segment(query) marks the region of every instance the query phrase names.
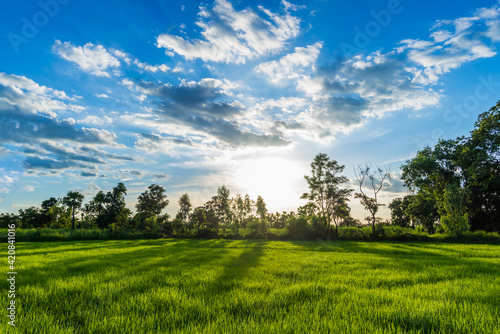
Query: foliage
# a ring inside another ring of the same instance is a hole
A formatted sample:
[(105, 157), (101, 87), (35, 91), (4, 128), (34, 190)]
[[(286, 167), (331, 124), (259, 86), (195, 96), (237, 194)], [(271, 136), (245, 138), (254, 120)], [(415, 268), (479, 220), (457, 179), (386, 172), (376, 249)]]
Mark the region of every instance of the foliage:
[(329, 159), (326, 154), (321, 153), (316, 156), (311, 164), (311, 176), (304, 176), (308, 184), (309, 189), (309, 193), (304, 193), (301, 198), (307, 199), (315, 204), (322, 218), (320, 221), (324, 223), (325, 228), (328, 229), (332, 222), (337, 227), (349, 211), (347, 203), (349, 201), (348, 196), (352, 193), (352, 189), (344, 189), (339, 186), (349, 180), (344, 176), (338, 176), (337, 174), (342, 173), (345, 166), (339, 165), (337, 161)]
[(409, 227), (411, 224), (411, 217), (408, 212), (409, 205), (411, 204), (411, 196), (406, 196), (403, 198), (396, 198), (387, 206), (391, 209), (391, 214), (392, 224), (403, 227)]
[(456, 184), (446, 185), (444, 193), (443, 206), (443, 210), (445, 213), (441, 218), (441, 222), (446, 231), (454, 235), (459, 235), (469, 230), (468, 219), (465, 209), (466, 197), (465, 190), (460, 188)]
[(136, 203), (137, 212), (142, 213), (146, 213), (150, 216), (156, 216), (160, 215), (162, 211), (169, 203), (169, 202), (165, 193), (166, 192), (163, 186), (153, 184), (148, 187), (146, 191), (139, 195), (137, 205)]
[(192, 206), (190, 200), (189, 195), (186, 193), (179, 198), (178, 205), (179, 203), (178, 217), (181, 221), (186, 222), (189, 220), (189, 217)]

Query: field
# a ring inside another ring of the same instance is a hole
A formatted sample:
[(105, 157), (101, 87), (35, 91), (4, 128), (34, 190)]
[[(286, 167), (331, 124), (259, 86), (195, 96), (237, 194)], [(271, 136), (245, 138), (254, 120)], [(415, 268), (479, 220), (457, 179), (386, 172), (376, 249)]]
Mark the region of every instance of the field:
[[(17, 264), (16, 300), (17, 308), (16, 333), (159, 333), (163, 332), (202, 333), (500, 333), (500, 247), (495, 245), (474, 245), (426, 243), (352, 242), (292, 242), (237, 240), (139, 240), (17, 243)], [(10, 332), (4, 315), (0, 332)], [(5, 292), (0, 298), (3, 305), (7, 305), (7, 296)]]

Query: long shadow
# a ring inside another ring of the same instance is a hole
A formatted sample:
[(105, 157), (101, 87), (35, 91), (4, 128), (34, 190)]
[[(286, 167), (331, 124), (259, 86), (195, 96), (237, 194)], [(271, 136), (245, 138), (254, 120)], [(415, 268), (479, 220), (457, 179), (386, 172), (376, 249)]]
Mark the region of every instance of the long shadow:
[[(90, 255), (80, 254), (77, 253), (68, 258), (52, 261), (41, 267), (28, 268), (20, 270), (24, 282), (29, 284), (44, 285), (50, 280), (59, 277), (70, 280), (79, 276), (99, 272), (104, 272), (113, 269), (125, 270), (125, 275), (136, 275), (144, 271), (152, 270), (156, 268), (169, 266), (182, 267), (183, 263), (190, 264), (196, 263), (205, 264), (218, 259), (226, 254), (229, 251), (222, 248), (209, 252), (203, 252), (195, 245), (170, 245), (164, 248), (162, 244), (150, 245), (141, 244), (137, 245), (111, 245), (108, 249), (117, 249), (130, 248), (129, 250), (115, 253), (106, 253), (105, 249), (100, 253), (95, 253)], [(63, 251), (73, 252), (73, 248)], [(144, 250), (143, 246), (150, 246)], [(84, 250), (90, 250), (90, 248)]]
[(261, 257), (263, 256), (266, 242), (262, 241), (253, 241), (248, 243), (251, 243), (252, 247), (241, 252), (241, 254), (226, 265), (221, 273), (206, 287), (205, 292), (206, 296), (229, 293), (237, 286), (239, 281), (246, 275), (251, 268), (257, 266)]

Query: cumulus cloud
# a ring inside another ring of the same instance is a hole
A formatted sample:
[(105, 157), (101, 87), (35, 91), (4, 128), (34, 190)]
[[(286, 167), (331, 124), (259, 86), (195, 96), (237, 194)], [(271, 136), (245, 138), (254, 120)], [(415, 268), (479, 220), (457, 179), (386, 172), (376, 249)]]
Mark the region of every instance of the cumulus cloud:
[(73, 118), (60, 118), (58, 114), (75, 108), (66, 101), (71, 99), (65, 93), (42, 86), (27, 78), (0, 73), (0, 143), (8, 150), (17, 150), (17, 153), (25, 156), (24, 165), (26, 169), (46, 169), (50, 170), (85, 167), (91, 167), (97, 164), (104, 164), (107, 159), (121, 160), (130, 158), (118, 156), (102, 151), (94, 147), (119, 147), (116, 143), (117, 137), (115, 133), (103, 129), (79, 127)]
[(268, 76), (272, 82), (276, 83), (285, 79), (299, 78), (304, 68), (309, 67), (315, 64), (323, 43), (319, 42), (305, 48), (303, 47), (296, 47), (293, 53), (288, 54), (278, 60), (275, 60), (258, 65), (255, 70)]
[[(153, 83), (141, 83), (140, 85), (145, 92), (158, 98), (157, 107), (153, 110), (160, 118), (161, 122), (172, 124), (178, 124), (190, 128), (192, 132), (206, 136), (232, 147), (255, 146), (279, 146), (288, 145), (288, 141), (283, 139), (280, 133), (263, 133), (262, 129), (252, 129), (243, 122), (243, 116), (247, 111), (243, 104), (232, 97), (229, 89), (235, 86), (217, 79), (206, 78), (198, 82), (190, 81), (184, 81), (179, 85), (164, 84), (160, 85)], [(152, 138), (148, 139), (147, 145), (152, 143)], [(142, 141), (143, 148), (147, 142)]]
[[(71, 44), (71, 42), (63, 42), (56, 40), (52, 47), (52, 51), (60, 56), (64, 59), (75, 63), (84, 71), (97, 76), (110, 77), (111, 73), (119, 75), (121, 73), (117, 70), (122, 66), (120, 60), (124, 62), (128, 65), (135, 65), (138, 69), (154, 73), (159, 72), (166, 72), (171, 69), (165, 64), (155, 65), (151, 65), (131, 56), (128, 53), (110, 48), (106, 48), (101, 45), (95, 45), (92, 43), (87, 43), (83, 46), (76, 46)], [(108, 98), (107, 94), (99, 94), (98, 97), (103, 98)]]
[(413, 83), (414, 73), (407, 68), (407, 60), (404, 55), (392, 51), (387, 53), (375, 52), (366, 56), (359, 55), (348, 59), (341, 59), (325, 65), (316, 65), (307, 71), (296, 76), (295, 87), (298, 93), (305, 94), (300, 108), (289, 108), (287, 113), (283, 113), (282, 121), (293, 120), (296, 124), (293, 129), (284, 129), (286, 134), (293, 130), (307, 139), (322, 141), (326, 139), (333, 139), (338, 132), (347, 132), (366, 123), (370, 118), (379, 117), (391, 111), (407, 109), (418, 110), (438, 104), (441, 97), (440, 93), (432, 88)]
[(202, 39), (186, 39), (182, 37), (170, 34), (162, 34), (157, 37), (157, 46), (175, 52), (189, 60), (199, 58), (205, 61), (210, 61), (232, 63), (245, 63), (246, 60), (281, 50), (286, 46), (286, 42), (298, 35), (300, 28), (300, 19), (291, 15), (289, 11), (297, 9), (285, 1), (281, 1), (285, 7), (283, 14), (276, 14), (262, 6), (258, 7), (259, 13), (249, 8), (239, 11), (235, 10), (230, 2), (223, 0), (216, 0), (213, 8), (200, 7), (199, 19), (196, 23), (202, 30)]
[(88, 43), (83, 46), (75, 46), (68, 42), (63, 43), (57, 39), (52, 47), (52, 51), (60, 56), (64, 59), (76, 63), (82, 70), (98, 76), (110, 77), (110, 70), (119, 68), (121, 64), (120, 64), (119, 60), (110, 53), (101, 45), (95, 45), (91, 43)]

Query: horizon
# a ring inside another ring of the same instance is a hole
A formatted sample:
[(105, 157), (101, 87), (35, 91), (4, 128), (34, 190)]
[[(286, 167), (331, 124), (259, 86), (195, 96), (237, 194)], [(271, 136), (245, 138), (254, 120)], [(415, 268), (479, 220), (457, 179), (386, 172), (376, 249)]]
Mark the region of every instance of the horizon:
[[(16, 213), (19, 209), (37, 206), (50, 197), (64, 197), (69, 190), (84, 192), (86, 204), (99, 190), (106, 192), (122, 181), (128, 189), (127, 206), (134, 211), (137, 198), (151, 183), (164, 186), (170, 203), (165, 212), (175, 217), (178, 197), (187, 192), (196, 208), (215, 195), (218, 187), (226, 184), (232, 195), (248, 193), (253, 200), (262, 195), (270, 212), (293, 211), (307, 202), (299, 197), (308, 190), (304, 176), (310, 173), (310, 164), (317, 153), (324, 153), (346, 167), (343, 173), (351, 182), (345, 185), (356, 189), (353, 165), (387, 166), (394, 176), (380, 194), (382, 203), (388, 205), (392, 199), (409, 193), (399, 178), (400, 166), (427, 145), (433, 146), (439, 138), (452, 139), (469, 134), (479, 114), (490, 109), (500, 98), (500, 72), (497, 48), (500, 41), (500, 1), (395, 1), (345, 3), (336, 1), (266, 1), (259, 3), (221, 0), (172, 3), (151, 0), (136, 4), (118, 1), (81, 3), (62, 0), (43, 1), (30, 3), (8, 3), (1, 26), (0, 109), (0, 212)], [(351, 199), (352, 216), (362, 221), (366, 213), (356, 199)], [(386, 205), (379, 214), (384, 220), (390, 216)]]

